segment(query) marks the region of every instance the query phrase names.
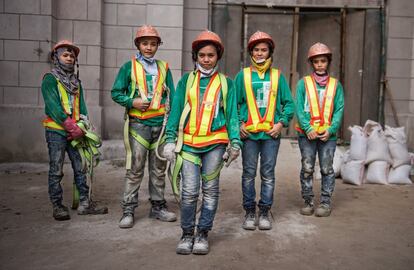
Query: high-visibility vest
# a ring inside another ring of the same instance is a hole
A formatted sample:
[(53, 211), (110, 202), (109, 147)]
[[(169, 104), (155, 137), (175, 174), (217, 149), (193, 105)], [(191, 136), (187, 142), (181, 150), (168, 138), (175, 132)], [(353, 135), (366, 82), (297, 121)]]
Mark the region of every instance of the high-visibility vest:
[(246, 130), (250, 132), (255, 133), (264, 131), (268, 131), (272, 129), (274, 125), (274, 116), (276, 108), (277, 100), (278, 84), (280, 75), (280, 71), (271, 67), (270, 72), (271, 88), (268, 97), (268, 101), (266, 111), (264, 116), (262, 117), (257, 106), (256, 99), (253, 91), (252, 82), (252, 67), (248, 67), (243, 69), (243, 73), (246, 95), (246, 99), (248, 107), (248, 119), (245, 125)]
[[(320, 104), (316, 85), (315, 81), (312, 76), (304, 76), (304, 82), (306, 90), (307, 98), (310, 109), (311, 118), (310, 120), (310, 124), (313, 130), (319, 134), (324, 133), (331, 125), (331, 120), (334, 107), (334, 99), (338, 80), (332, 77), (329, 77), (328, 81), (324, 95), (322, 106)], [(297, 123), (296, 128), (299, 132), (304, 133)]]
[(216, 106), (220, 106), (219, 103), (220, 92), (223, 93), (223, 100), (226, 101), (227, 89), (227, 82), (224, 75), (217, 73), (212, 76), (200, 104), (199, 95), (200, 72), (198, 71), (192, 84), (193, 85), (187, 84), (188, 89), (186, 90), (188, 102), (191, 108), (189, 119), (184, 130), (184, 144), (194, 147), (202, 147), (219, 143), (228, 143), (229, 141), (226, 125), (220, 129), (215, 131), (211, 131), (211, 127), (216, 110)]
[[(65, 89), (61, 82), (57, 79), (56, 78), (57, 82), (58, 90), (62, 106), (64, 110), (65, 114), (66, 114), (77, 122), (79, 121), (80, 115), (80, 106), (79, 102), (80, 98), (80, 91), (77, 92), (74, 96), (72, 104), (70, 102), (70, 96)], [(55, 122), (51, 117), (47, 117), (47, 118), (43, 120), (43, 126), (48, 128), (51, 129), (60, 130), (64, 130), (63, 126)]]
[[(140, 119), (146, 119), (155, 117), (160, 116), (165, 114), (165, 105), (161, 103), (162, 98), (164, 89), (163, 85), (165, 81), (168, 67), (168, 65), (165, 61), (157, 60), (156, 61), (158, 69), (158, 76), (157, 81), (155, 85), (153, 85), (153, 96), (150, 104), (147, 110), (143, 112), (135, 108), (131, 108), (128, 113), (131, 116), (136, 117)], [(133, 57), (131, 61), (131, 88), (134, 92), (138, 85), (138, 90), (142, 99), (147, 102), (148, 98), (148, 90), (145, 71), (141, 63)]]

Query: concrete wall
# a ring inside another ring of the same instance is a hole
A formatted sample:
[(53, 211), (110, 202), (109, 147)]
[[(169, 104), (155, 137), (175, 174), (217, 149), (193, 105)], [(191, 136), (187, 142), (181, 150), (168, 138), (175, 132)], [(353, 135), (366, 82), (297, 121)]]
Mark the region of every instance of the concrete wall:
[(385, 123), (391, 126), (395, 126), (396, 122), (394, 114), (392, 113), (391, 104), (395, 106), (396, 116), (401, 126), (405, 126), (408, 137), (409, 150), (414, 151), (414, 1), (410, 0), (389, 0), (387, 8), (387, 64), (386, 72), (389, 85), (389, 90), (392, 96), (385, 94)]

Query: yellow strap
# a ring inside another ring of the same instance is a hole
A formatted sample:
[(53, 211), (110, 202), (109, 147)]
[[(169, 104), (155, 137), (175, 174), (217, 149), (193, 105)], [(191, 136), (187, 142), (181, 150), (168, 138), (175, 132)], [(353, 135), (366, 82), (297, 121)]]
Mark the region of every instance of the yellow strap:
[(200, 72), (196, 72), (194, 82), (189, 90), (190, 91), (186, 91), (186, 100), (190, 98), (190, 106), (191, 106), (189, 122), (189, 133), (193, 134), (196, 132), (197, 128), (197, 120), (199, 105), (199, 90), (200, 76)]
[(323, 112), (324, 119), (324, 123), (326, 124), (330, 124), (330, 118), (332, 114), (334, 98), (335, 93), (336, 89), (337, 79), (330, 77), (327, 86), (326, 85), (327, 88), (325, 96)]
[[(151, 144), (150, 142), (149, 142), (135, 131), (136, 130), (130, 129), (129, 132), (130, 135), (138, 142), (144, 147), (148, 150), (153, 150), (157, 147), (158, 143), (158, 141), (155, 142)], [(163, 136), (160, 142), (160, 144), (163, 144), (165, 141), (165, 136)]]
[(157, 110), (160, 108), (163, 92), (163, 85), (165, 81), (166, 77), (167, 66), (166, 62), (158, 60), (157, 59), (158, 73), (158, 77), (156, 85), (152, 87), (154, 87), (153, 93), (153, 97), (149, 108), (151, 110)]
[(203, 101), (200, 109), (200, 113), (199, 117), (201, 117), (200, 122), (200, 126), (198, 132), (198, 136), (206, 136), (210, 129), (211, 122), (214, 115), (215, 109), (218, 104), (218, 91), (220, 91), (220, 80), (219, 76), (214, 76), (214, 78), (210, 85), (206, 90), (205, 97)]
[(252, 72), (251, 67), (248, 67), (243, 69), (243, 74), (245, 86), (247, 103), (248, 107), (248, 112), (251, 118), (252, 122), (252, 128), (251, 128), (253, 131), (260, 121), (260, 117), (258, 109), (256, 103), (256, 99), (254, 95), (252, 84)]

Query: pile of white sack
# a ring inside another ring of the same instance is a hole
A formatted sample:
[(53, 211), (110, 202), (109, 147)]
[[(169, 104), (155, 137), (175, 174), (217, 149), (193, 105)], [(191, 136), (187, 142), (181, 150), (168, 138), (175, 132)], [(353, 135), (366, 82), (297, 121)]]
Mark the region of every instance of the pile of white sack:
[(386, 126), (384, 131), (380, 124), (374, 121), (368, 120), (363, 127), (357, 126), (348, 127), (352, 134), (350, 148), (343, 156), (340, 172), (342, 178), (345, 183), (360, 185), (363, 183), (380, 184), (411, 184), (410, 173), (414, 160), (414, 155), (409, 153), (407, 148), (405, 131), (405, 127), (395, 128)]

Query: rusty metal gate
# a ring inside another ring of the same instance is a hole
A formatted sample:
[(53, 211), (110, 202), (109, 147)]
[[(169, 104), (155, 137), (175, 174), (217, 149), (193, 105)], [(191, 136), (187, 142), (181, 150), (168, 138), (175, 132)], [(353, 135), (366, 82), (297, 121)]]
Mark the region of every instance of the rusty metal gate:
[[(362, 125), (367, 119), (378, 120), (380, 83), (381, 37), (380, 8), (364, 9), (293, 7), (273, 7), (269, 8), (265, 6), (237, 4), (216, 4), (212, 3), (211, 28), (222, 37), (226, 51), (219, 68), (232, 78), (245, 66), (249, 65), (249, 56), (247, 50), (247, 39), (257, 30), (268, 32), (275, 41), (274, 66), (280, 69), (289, 82), (293, 96), (296, 91), (296, 84), (299, 79), (310, 72), (310, 67), (306, 60), (307, 50), (313, 44), (319, 41), (329, 45), (333, 52), (333, 60), (330, 70), (332, 76), (339, 78), (344, 86), (345, 96), (345, 112), (342, 127), (339, 135), (344, 141), (349, 141), (348, 125)], [(293, 120), (291, 125), (287, 130), (285, 135), (294, 137)]]

